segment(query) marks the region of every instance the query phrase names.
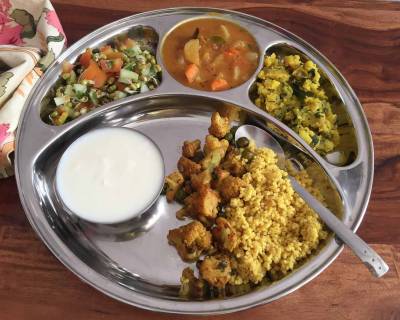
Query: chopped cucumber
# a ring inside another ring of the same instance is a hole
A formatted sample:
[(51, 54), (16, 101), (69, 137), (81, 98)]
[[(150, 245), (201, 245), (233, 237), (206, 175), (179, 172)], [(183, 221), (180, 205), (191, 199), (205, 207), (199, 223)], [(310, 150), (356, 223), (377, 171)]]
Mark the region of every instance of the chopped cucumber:
[(86, 93), (87, 89), (87, 86), (83, 84), (74, 84), (73, 87), (74, 91), (78, 94), (79, 93), (83, 94)]
[(135, 57), (137, 55), (141, 54), (142, 52), (141, 48), (137, 45), (134, 45), (134, 46), (130, 48), (125, 50), (125, 53), (130, 57)]
[(55, 96), (54, 101), (57, 107), (58, 106), (62, 105), (66, 102), (65, 100), (65, 96), (60, 96), (62, 97), (56, 97)]
[(120, 72), (120, 76), (118, 81), (122, 83), (130, 84), (133, 81), (137, 81), (139, 77), (139, 75), (135, 72), (125, 69), (121, 69)]
[(149, 90), (148, 86), (144, 83), (142, 83), (140, 90), (141, 94), (142, 93), (149, 91)]
[(69, 96), (64, 96), (60, 97), (55, 97), (54, 99), (54, 103), (55, 103), (57, 107), (67, 103), (69, 102), (70, 98)]
[(72, 85), (68, 84), (69, 85), (66, 85), (65, 89), (64, 94), (71, 97), (72, 96), (74, 96), (73, 88)]

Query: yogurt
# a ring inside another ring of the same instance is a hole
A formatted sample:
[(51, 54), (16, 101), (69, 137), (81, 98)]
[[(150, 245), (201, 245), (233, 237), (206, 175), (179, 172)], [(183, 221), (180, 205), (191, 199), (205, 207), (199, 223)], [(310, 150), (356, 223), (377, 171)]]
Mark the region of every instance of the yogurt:
[(153, 203), (160, 193), (164, 180), (164, 165), (161, 153), (157, 146), (146, 136), (136, 131), (125, 128), (104, 128), (94, 130), (80, 137), (69, 146), (60, 159), (56, 173), (56, 189), (61, 199), (67, 208), (76, 215), (83, 219), (91, 222), (109, 224), (122, 222), (140, 214)]

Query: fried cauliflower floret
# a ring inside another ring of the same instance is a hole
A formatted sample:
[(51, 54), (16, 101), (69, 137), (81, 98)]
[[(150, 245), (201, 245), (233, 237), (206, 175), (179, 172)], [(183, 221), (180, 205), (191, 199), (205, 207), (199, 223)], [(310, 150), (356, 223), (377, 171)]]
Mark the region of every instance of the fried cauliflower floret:
[(185, 218), (185, 217), (190, 215), (190, 212), (186, 209), (188, 208), (184, 207), (182, 208), (176, 212), (176, 218), (179, 220), (184, 220)]
[(198, 194), (196, 191), (185, 198), (184, 201), (185, 207), (184, 207), (187, 216), (191, 216), (195, 217), (197, 213), (196, 206), (196, 205)]
[(192, 269), (188, 267), (182, 271), (182, 274), (180, 280), (181, 284), (180, 291), (179, 293), (181, 297), (195, 298), (199, 298), (204, 297), (206, 289), (206, 284), (204, 280), (196, 278)]
[(187, 197), (184, 202), (186, 214), (191, 216), (196, 217), (201, 221), (207, 224), (213, 221), (217, 215), (218, 211), (218, 204), (220, 203), (220, 199), (219, 194), (208, 186), (201, 186), (201, 188), (196, 192)]
[(194, 219), (196, 219), (197, 215), (197, 208), (196, 208), (198, 196), (198, 192), (194, 192), (190, 194), (184, 199), (184, 207), (177, 211), (176, 214), (177, 219), (182, 220), (186, 217), (190, 217)]
[(227, 117), (221, 117), (221, 116), (218, 112), (214, 112), (212, 115), (211, 120), (211, 125), (208, 130), (210, 134), (215, 136), (219, 138), (222, 138), (229, 132), (230, 128), (229, 118)]
[(202, 169), (211, 172), (213, 171), (215, 167), (216, 167), (220, 164), (223, 157), (220, 151), (219, 153), (218, 150), (210, 153), (200, 162), (201, 164)]
[(191, 175), (190, 180), (192, 188), (196, 190), (199, 190), (203, 185), (208, 186), (209, 186), (212, 179), (211, 173), (207, 170), (203, 171), (198, 174)]
[(228, 201), (232, 198), (235, 198), (239, 196), (240, 192), (240, 188), (241, 188), (245, 186), (245, 182), (241, 179), (237, 177), (234, 177), (229, 175), (224, 179), (222, 181), (219, 185), (218, 190), (223, 200), (227, 202)]
[(219, 140), (219, 139), (212, 135), (207, 135), (205, 139), (204, 150), (205, 155), (207, 155), (216, 150), (221, 150), (222, 155), (222, 159), (223, 158), (229, 146), (229, 141), (225, 139), (223, 139)]
[(195, 139), (197, 140), (189, 141), (184, 141), (184, 143), (182, 147), (182, 155), (187, 158), (191, 158), (194, 157), (195, 153), (200, 149), (201, 145), (201, 143), (199, 139)]
[(239, 121), (240, 119), (240, 117), (241, 109), (232, 105), (225, 104), (225, 105), (220, 106), (218, 109), (218, 111), (221, 117), (226, 117), (228, 118), (230, 122), (233, 121)]
[(209, 187), (204, 186), (198, 191), (197, 204), (197, 213), (200, 220), (203, 216), (206, 220), (213, 219), (217, 216), (218, 210), (218, 205), (220, 202), (220, 197), (217, 192)]
[(176, 171), (174, 171), (164, 179), (167, 185), (166, 197), (168, 202), (172, 202), (174, 199), (175, 195), (179, 188), (183, 185), (184, 181), (184, 178), (180, 172)]
[(231, 267), (229, 257), (223, 254), (218, 254), (211, 256), (207, 256), (200, 264), (199, 269), (201, 277), (211, 285), (218, 288), (223, 288), (228, 282), (230, 278), (231, 271)]
[(238, 243), (238, 238), (237, 234), (233, 228), (230, 224), (228, 220), (222, 217), (218, 217), (216, 220), (216, 226), (212, 230), (213, 239), (217, 242), (219, 248), (231, 252), (235, 249)]
[(221, 167), (226, 170), (230, 172), (233, 176), (237, 177), (241, 177), (246, 171), (245, 165), (244, 164), (240, 158), (240, 156), (238, 156), (234, 150), (232, 150), (227, 153), (223, 162), (221, 163)]
[(167, 237), (169, 244), (175, 246), (176, 249), (182, 260), (190, 262), (196, 261), (201, 254), (205, 251), (211, 248), (211, 233), (198, 221), (193, 221), (193, 222), (175, 229), (170, 230)]
[(220, 140), (215, 137), (211, 135), (207, 135), (204, 148), (205, 158), (201, 161), (201, 165), (204, 170), (213, 171), (215, 167), (219, 165), (221, 161), (225, 156), (227, 150), (229, 146), (229, 142), (224, 139)]
[(213, 179), (211, 183), (212, 188), (218, 190), (223, 180), (230, 175), (230, 173), (219, 166), (214, 169), (212, 177), (213, 177)]
[(184, 177), (186, 178), (190, 178), (191, 175), (199, 173), (201, 170), (201, 165), (191, 160), (184, 156), (181, 156), (179, 160), (177, 165), (179, 172), (181, 172)]

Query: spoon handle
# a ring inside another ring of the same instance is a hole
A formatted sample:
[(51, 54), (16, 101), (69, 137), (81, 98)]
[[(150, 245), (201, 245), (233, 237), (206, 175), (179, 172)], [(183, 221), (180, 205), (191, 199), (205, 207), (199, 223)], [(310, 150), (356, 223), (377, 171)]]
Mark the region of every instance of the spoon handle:
[(292, 177), (289, 178), (294, 189), (302, 198), (320, 217), (325, 223), (336, 235), (339, 238), (355, 253), (374, 276), (379, 277), (383, 276), (389, 269), (389, 268), (382, 258), (370, 247), (330, 211), (326, 208), (313, 196)]

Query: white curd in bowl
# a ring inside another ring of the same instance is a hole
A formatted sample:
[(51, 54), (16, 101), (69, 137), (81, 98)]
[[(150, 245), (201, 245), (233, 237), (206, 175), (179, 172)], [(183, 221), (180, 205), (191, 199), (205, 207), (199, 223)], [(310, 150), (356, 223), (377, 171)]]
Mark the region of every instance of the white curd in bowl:
[(164, 180), (164, 162), (160, 151), (153, 141), (139, 132), (126, 128), (104, 128), (91, 131), (83, 135), (76, 140), (66, 149), (59, 162), (56, 173), (56, 189), (62, 201), (71, 212), (83, 219), (91, 222), (109, 224), (122, 222), (138, 215), (151, 206), (161, 191)]

